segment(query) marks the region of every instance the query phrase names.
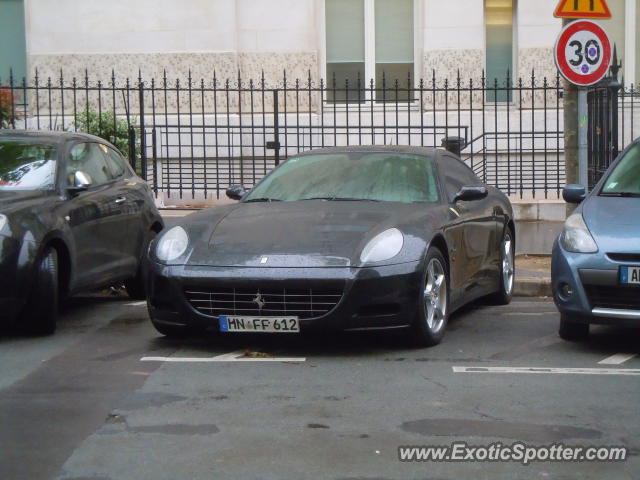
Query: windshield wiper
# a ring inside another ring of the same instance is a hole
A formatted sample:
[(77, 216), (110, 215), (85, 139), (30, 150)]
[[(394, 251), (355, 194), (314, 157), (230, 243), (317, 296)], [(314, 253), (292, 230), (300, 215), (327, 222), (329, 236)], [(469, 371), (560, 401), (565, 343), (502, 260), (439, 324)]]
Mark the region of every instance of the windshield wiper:
[(380, 202), (380, 200), (374, 199), (359, 198), (349, 197), (338, 197), (334, 196), (332, 197), (326, 196), (328, 197), (317, 197), (303, 198), (299, 201), (313, 200), (317, 200), (338, 201), (361, 201)]
[(640, 197), (640, 193), (632, 192), (604, 192), (599, 195), (602, 196), (623, 197)]
[(282, 200), (274, 198), (261, 197), (259, 198), (255, 198), (244, 201), (243, 203), (260, 202), (269, 202), (282, 201)]

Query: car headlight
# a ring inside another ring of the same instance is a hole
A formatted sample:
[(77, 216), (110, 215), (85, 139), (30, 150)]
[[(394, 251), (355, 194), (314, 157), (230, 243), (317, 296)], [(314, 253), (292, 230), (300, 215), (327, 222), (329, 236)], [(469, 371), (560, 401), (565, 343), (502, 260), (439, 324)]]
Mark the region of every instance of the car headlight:
[(5, 226), (7, 222), (7, 218), (6, 215), (0, 214), (0, 230), (2, 230)]
[(377, 235), (369, 241), (363, 249), (360, 258), (363, 263), (384, 261), (392, 258), (400, 252), (403, 246), (404, 239), (401, 231), (396, 228), (390, 228)]
[(560, 241), (563, 248), (568, 251), (578, 253), (594, 253), (598, 251), (598, 247), (589, 230), (585, 222), (581, 213), (574, 213), (567, 218), (564, 225), (564, 229), (561, 236)]
[(164, 261), (171, 261), (181, 256), (186, 251), (188, 244), (188, 236), (185, 230), (179, 226), (175, 226), (167, 231), (160, 239), (156, 248), (156, 255), (159, 260)]

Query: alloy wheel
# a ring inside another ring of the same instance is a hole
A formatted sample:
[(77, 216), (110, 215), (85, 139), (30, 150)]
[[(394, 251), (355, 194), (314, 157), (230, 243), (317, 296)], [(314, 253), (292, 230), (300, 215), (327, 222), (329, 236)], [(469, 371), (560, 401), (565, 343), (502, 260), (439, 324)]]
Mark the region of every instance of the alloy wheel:
[(513, 288), (515, 271), (514, 267), (513, 244), (510, 234), (506, 232), (502, 245), (502, 273), (504, 290), (507, 295), (511, 294)]
[(447, 304), (447, 286), (445, 269), (440, 261), (436, 258), (432, 258), (429, 262), (427, 268), (425, 287), (423, 295), (425, 319), (428, 327), (433, 333), (438, 332), (442, 327), (445, 321)]

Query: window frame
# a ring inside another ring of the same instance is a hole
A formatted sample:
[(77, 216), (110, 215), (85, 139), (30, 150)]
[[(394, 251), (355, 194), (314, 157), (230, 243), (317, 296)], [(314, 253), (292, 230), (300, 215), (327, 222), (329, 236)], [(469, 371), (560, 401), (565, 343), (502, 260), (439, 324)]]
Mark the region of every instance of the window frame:
[[(325, 95), (323, 99), (324, 103), (329, 104), (337, 110), (346, 109), (346, 105), (360, 105), (360, 108), (373, 106), (382, 109), (384, 104), (389, 104), (389, 100), (385, 102), (376, 100), (374, 92), (368, 91), (372, 78), (375, 86), (376, 77), (375, 72), (376, 63), (375, 52), (375, 0), (361, 0), (364, 5), (365, 56), (364, 61), (365, 66), (364, 81), (365, 94), (361, 102), (329, 102)], [(411, 0), (413, 4), (413, 61), (414, 73), (412, 81), (412, 88), (418, 88), (422, 72), (422, 40), (423, 36), (422, 27), (422, 17), (423, 9), (421, 0)], [(318, 30), (319, 52), (319, 78), (323, 79), (325, 89), (328, 88), (327, 69), (326, 34), (326, 9), (325, 0), (318, 0), (317, 5), (316, 17), (319, 22)], [(397, 102), (402, 105), (408, 105), (412, 108), (417, 108), (419, 103), (418, 97), (407, 101)]]

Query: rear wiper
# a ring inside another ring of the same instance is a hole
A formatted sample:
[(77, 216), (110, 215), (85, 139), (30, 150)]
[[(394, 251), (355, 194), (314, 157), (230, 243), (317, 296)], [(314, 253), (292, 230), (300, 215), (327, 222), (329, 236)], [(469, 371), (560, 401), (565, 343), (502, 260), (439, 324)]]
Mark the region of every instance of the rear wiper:
[(282, 201), (282, 200), (274, 198), (261, 197), (259, 198), (255, 198), (244, 201), (244, 203), (259, 202), (269, 202)]
[(603, 196), (624, 197), (640, 197), (640, 193), (632, 192), (604, 192), (599, 195)]
[(300, 199), (301, 201), (312, 200), (317, 200), (338, 201), (361, 201), (380, 202), (380, 200), (374, 199), (359, 198), (347, 197), (337, 197), (333, 196), (335, 197), (316, 197), (304, 198)]

